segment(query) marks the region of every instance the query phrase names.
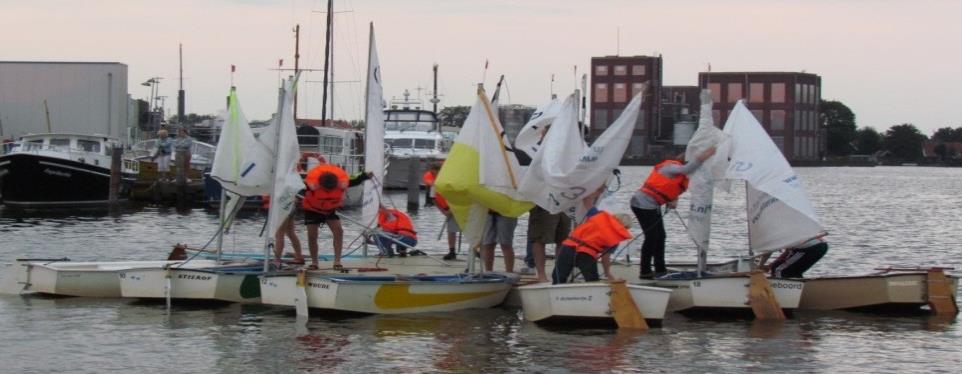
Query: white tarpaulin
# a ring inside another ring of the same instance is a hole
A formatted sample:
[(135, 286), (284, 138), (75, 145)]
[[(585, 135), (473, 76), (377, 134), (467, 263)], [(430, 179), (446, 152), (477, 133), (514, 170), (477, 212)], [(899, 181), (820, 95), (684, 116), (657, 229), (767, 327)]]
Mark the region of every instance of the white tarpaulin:
[[(690, 177), (689, 187), (690, 205), (687, 228), (689, 235), (695, 243), (699, 252), (699, 265), (701, 265), (709, 247), (711, 226), (711, 217), (713, 201), (714, 177), (712, 170), (715, 164), (728, 162), (719, 153), (704, 162)], [(687, 145), (685, 157), (686, 161), (695, 160), (698, 155), (711, 147), (718, 146), (727, 136), (714, 123), (712, 113), (712, 98), (710, 93), (707, 89), (700, 92), (701, 106), (698, 127)]]
[(729, 164), (726, 174), (726, 178), (744, 180), (747, 185), (747, 207), (750, 247), (753, 251), (769, 251), (793, 246), (813, 238), (823, 233), (823, 229), (819, 223), (813, 207), (801, 184), (799, 179), (770, 137), (741, 100), (735, 106), (726, 123), (724, 132), (730, 136)]
[(636, 95), (628, 104), (619, 118), (598, 137), (590, 147), (584, 142), (578, 122), (578, 96), (576, 92), (567, 98), (561, 106), (559, 113), (541, 144), (541, 148), (535, 155), (518, 189), (524, 197), (553, 214), (562, 212), (574, 207), (587, 195), (598, 190), (605, 182), (620, 162), (631, 139), (631, 134), (634, 129), (642, 100), (642, 94)]
[(384, 105), (380, 66), (375, 41), (373, 25), (371, 23), (369, 47), (369, 61), (366, 92), (365, 141), (365, 170), (373, 173), (373, 178), (365, 182), (362, 206), (362, 223), (369, 228), (375, 225), (380, 203), (380, 196), (384, 172), (384, 138), (385, 134), (384, 125), (385, 120), (383, 111)]
[(271, 193), (271, 202), (268, 214), (269, 229), (268, 233), (273, 234), (290, 214), (294, 207), (296, 194), (305, 186), (295, 167), (300, 155), (293, 110), (293, 103), (296, 92), (299, 75), (285, 81), (284, 87), (281, 91), (279, 110), (274, 122), (275, 130), (272, 137), (276, 137), (277, 150), (273, 178), (273, 187)]

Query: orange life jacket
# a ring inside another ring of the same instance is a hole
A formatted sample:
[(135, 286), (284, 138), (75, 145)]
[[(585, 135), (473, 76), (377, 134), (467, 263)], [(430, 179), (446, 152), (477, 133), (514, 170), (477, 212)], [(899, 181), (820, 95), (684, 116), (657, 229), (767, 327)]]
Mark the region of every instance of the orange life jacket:
[(687, 176), (683, 174), (679, 174), (672, 178), (669, 178), (660, 173), (661, 168), (667, 165), (683, 165), (679, 161), (671, 160), (666, 160), (656, 165), (653, 170), (639, 190), (651, 196), (660, 205), (677, 200), (680, 195), (687, 190), (689, 180)]
[(601, 211), (592, 216), (586, 221), (574, 229), (568, 238), (562, 242), (562, 245), (569, 246), (575, 248), (576, 252), (581, 252), (592, 256), (596, 259), (601, 256), (605, 249), (617, 245), (622, 241), (631, 238), (629, 231), (612, 215), (605, 211)]
[(436, 176), (433, 171), (429, 170), (422, 175), (422, 182), (427, 186), (433, 186), (435, 182), (436, 178)]
[(448, 210), (449, 206), (447, 202), (442, 196), (440, 193), (435, 192), (434, 196), (435, 202), (437, 207), (444, 210)]
[[(327, 214), (332, 212), (343, 205), (344, 194), (348, 186), (349, 180), (346, 172), (338, 166), (331, 164), (321, 164), (311, 169), (306, 176), (305, 181), (307, 188), (304, 198), (302, 202), (302, 207), (306, 210)], [(328, 190), (320, 186), (320, 177), (326, 173), (332, 173), (337, 176), (338, 184), (334, 189)]]
[(416, 231), (414, 231), (412, 222), (409, 216), (402, 212), (396, 209), (387, 208), (378, 212), (378, 225), (386, 232), (397, 234), (412, 238), (416, 240), (417, 236)]
[(271, 200), (270, 195), (262, 195), (261, 197), (262, 201), (262, 205), (261, 208), (265, 210), (269, 210), (271, 202)]

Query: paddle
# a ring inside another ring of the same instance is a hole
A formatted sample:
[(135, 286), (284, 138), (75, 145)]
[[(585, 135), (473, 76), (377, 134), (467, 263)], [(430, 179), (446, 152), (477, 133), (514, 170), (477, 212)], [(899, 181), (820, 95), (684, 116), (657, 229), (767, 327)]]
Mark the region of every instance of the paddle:
[(765, 275), (765, 273), (759, 270), (755, 270), (750, 273), (750, 280), (748, 296), (750, 305), (757, 320), (785, 320), (786, 318), (777, 300), (769, 282)]
[(624, 280), (610, 281), (611, 294), (610, 292), (610, 306), (612, 311), (612, 315), (616, 322), (619, 329), (628, 329), (645, 330), (649, 329), (644, 317), (636, 305)]
[(303, 268), (296, 273), (296, 286), (294, 299), (294, 303), (296, 311), (296, 315), (299, 316), (308, 317), (309, 315), (307, 302), (306, 285), (306, 271)]

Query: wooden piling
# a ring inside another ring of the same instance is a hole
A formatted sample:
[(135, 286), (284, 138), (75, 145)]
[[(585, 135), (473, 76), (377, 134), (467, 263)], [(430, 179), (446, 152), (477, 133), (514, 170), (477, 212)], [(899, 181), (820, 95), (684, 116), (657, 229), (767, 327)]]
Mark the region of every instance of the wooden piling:
[(420, 203), (420, 198), (419, 194), (420, 188), (419, 178), (420, 170), (419, 171), (420, 161), (415, 157), (409, 158), (409, 165), (407, 183), (407, 210), (410, 212), (415, 212), (418, 210)]
[(177, 205), (180, 206), (189, 203), (188, 199), (189, 195), (187, 193), (187, 178), (189, 170), (189, 159), (190, 155), (188, 150), (182, 149), (178, 149), (175, 154), (176, 162), (176, 177), (175, 175), (176, 197)]
[(121, 183), (121, 178), (122, 156), (123, 148), (116, 146), (111, 149), (111, 157), (110, 176), (109, 185), (108, 202), (110, 206), (114, 206), (119, 202), (119, 198)]

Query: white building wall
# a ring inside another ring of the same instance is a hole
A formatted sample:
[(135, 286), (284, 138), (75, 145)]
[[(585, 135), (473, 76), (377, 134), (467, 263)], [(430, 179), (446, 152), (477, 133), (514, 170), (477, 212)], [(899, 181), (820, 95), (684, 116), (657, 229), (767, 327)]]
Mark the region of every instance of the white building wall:
[(3, 138), (13, 138), (29, 133), (40, 133), (48, 131), (44, 102), (46, 98), (50, 114), (50, 131), (55, 132), (64, 132), (86, 134), (107, 134), (126, 141), (129, 125), (129, 97), (127, 89), (127, 68), (126, 64), (107, 62), (21, 62), (0, 61), (0, 120), (2, 124)]

